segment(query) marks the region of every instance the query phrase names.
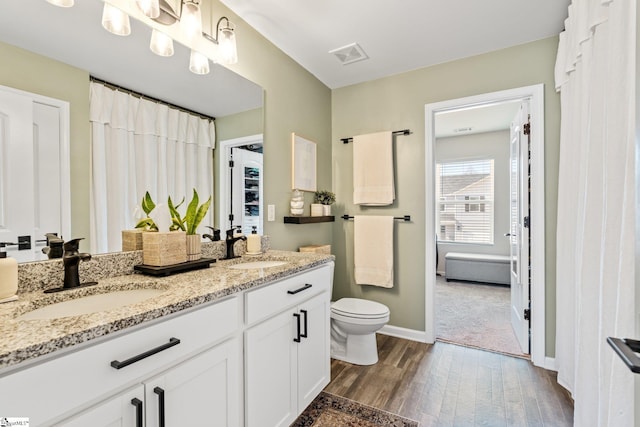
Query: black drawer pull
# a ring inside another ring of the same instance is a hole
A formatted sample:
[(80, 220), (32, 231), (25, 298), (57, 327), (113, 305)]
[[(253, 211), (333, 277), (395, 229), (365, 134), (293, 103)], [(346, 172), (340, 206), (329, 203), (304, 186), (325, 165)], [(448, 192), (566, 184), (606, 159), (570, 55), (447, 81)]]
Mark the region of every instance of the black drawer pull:
[(301, 333), (300, 314), (298, 313), (294, 313), (293, 316), (296, 317), (297, 325), (297, 337), (292, 340), (295, 342), (300, 343), (301, 341)]
[(136, 407), (136, 427), (143, 427), (143, 404), (141, 400), (137, 398), (133, 398), (130, 403)]
[(312, 287), (312, 284), (305, 284), (304, 286), (295, 290), (288, 290), (287, 293), (292, 295), (303, 291)]
[(159, 419), (159, 427), (165, 427), (165, 395), (164, 397), (165, 390), (160, 387), (156, 387), (155, 386), (154, 391), (158, 396), (159, 414), (158, 413)]
[(121, 362), (117, 360), (111, 361), (110, 365), (116, 369), (120, 369), (130, 365), (148, 357), (158, 353), (179, 344), (181, 340), (171, 337), (168, 343), (162, 345), (130, 358), (126, 360)]
[(304, 333), (302, 333), (299, 335), (303, 338), (308, 338), (308, 333), (307, 335), (308, 330), (307, 311), (308, 310), (300, 310), (304, 315), (304, 323), (303, 321), (304, 329)]

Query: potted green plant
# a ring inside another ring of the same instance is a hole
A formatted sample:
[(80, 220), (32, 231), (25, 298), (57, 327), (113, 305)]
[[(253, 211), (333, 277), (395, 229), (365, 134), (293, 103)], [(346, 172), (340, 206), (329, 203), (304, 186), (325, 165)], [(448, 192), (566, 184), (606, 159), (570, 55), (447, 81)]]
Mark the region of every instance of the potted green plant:
[(187, 261), (199, 260), (201, 256), (201, 235), (196, 233), (198, 227), (206, 215), (211, 203), (211, 195), (207, 201), (200, 205), (199, 195), (194, 187), (192, 199), (187, 207), (184, 217), (179, 213), (178, 208), (184, 203), (184, 198), (178, 205), (174, 205), (170, 196), (168, 200), (168, 205), (172, 220), (172, 229), (185, 231), (187, 240)]
[(326, 190), (315, 191), (314, 202), (318, 204), (322, 205), (322, 215), (327, 216), (331, 215), (331, 206), (335, 201), (336, 198), (334, 193), (330, 191)]
[(150, 214), (156, 206), (151, 197), (148, 191), (147, 191), (144, 196), (141, 203), (141, 207), (146, 216), (146, 217), (138, 221), (135, 227), (137, 229), (141, 229), (144, 231), (159, 231), (154, 221), (150, 216)]

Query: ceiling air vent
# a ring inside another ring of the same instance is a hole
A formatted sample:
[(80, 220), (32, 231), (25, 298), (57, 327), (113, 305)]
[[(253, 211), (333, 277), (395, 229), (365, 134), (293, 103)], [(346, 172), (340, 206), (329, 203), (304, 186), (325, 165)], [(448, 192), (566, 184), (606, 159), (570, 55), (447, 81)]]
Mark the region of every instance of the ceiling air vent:
[(345, 65), (349, 64), (363, 60), (368, 59), (367, 55), (357, 43), (353, 43), (346, 46), (336, 49), (329, 51), (329, 53), (335, 55), (342, 64)]

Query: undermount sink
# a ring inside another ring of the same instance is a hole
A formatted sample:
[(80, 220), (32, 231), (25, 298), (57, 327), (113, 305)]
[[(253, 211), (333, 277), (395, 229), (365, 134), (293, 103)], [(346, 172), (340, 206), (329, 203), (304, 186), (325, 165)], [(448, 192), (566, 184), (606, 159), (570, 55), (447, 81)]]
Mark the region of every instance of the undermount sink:
[(234, 269), (260, 269), (281, 266), (287, 263), (283, 261), (255, 261), (253, 262), (249, 262), (237, 264), (228, 267)]
[(111, 310), (128, 305), (140, 302), (158, 295), (166, 291), (165, 290), (155, 289), (137, 289), (133, 290), (126, 290), (86, 296), (48, 305), (34, 310), (17, 317), (17, 320), (47, 320), (93, 313)]

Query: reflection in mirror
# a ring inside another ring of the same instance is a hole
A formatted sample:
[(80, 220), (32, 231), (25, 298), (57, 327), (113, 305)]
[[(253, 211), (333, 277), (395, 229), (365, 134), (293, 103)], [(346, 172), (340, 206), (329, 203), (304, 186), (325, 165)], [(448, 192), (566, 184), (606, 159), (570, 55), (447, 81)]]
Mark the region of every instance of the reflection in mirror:
[[(59, 8), (41, 0), (22, 0), (18, 2), (1, 2), (0, 7), (0, 50), (10, 53), (2, 58), (6, 66), (0, 72), (0, 84), (19, 88), (38, 94), (61, 94), (58, 98), (71, 100), (70, 149), (71, 234), (63, 238), (84, 237), (83, 250), (89, 250), (89, 153), (87, 137), (89, 133), (88, 112), (88, 107), (89, 75), (199, 113), (216, 118), (216, 130), (218, 141), (225, 133), (225, 117), (233, 117), (245, 111), (259, 111), (259, 124), (249, 126), (251, 134), (261, 133), (263, 92), (261, 88), (221, 66), (213, 64), (210, 74), (202, 76), (189, 72), (189, 49), (176, 43), (174, 55), (170, 58), (160, 57), (152, 53), (149, 48), (151, 29), (132, 19), (130, 37), (118, 37), (105, 31), (100, 24), (103, 2), (99, 0), (78, 1), (73, 8)], [(71, 65), (71, 72), (60, 72), (56, 61)], [(44, 233), (54, 230), (44, 230), (32, 240), (44, 239)], [(14, 177), (2, 187), (11, 186)], [(240, 135), (236, 128), (232, 133), (234, 137)], [(29, 52), (10, 48), (16, 46)]]

